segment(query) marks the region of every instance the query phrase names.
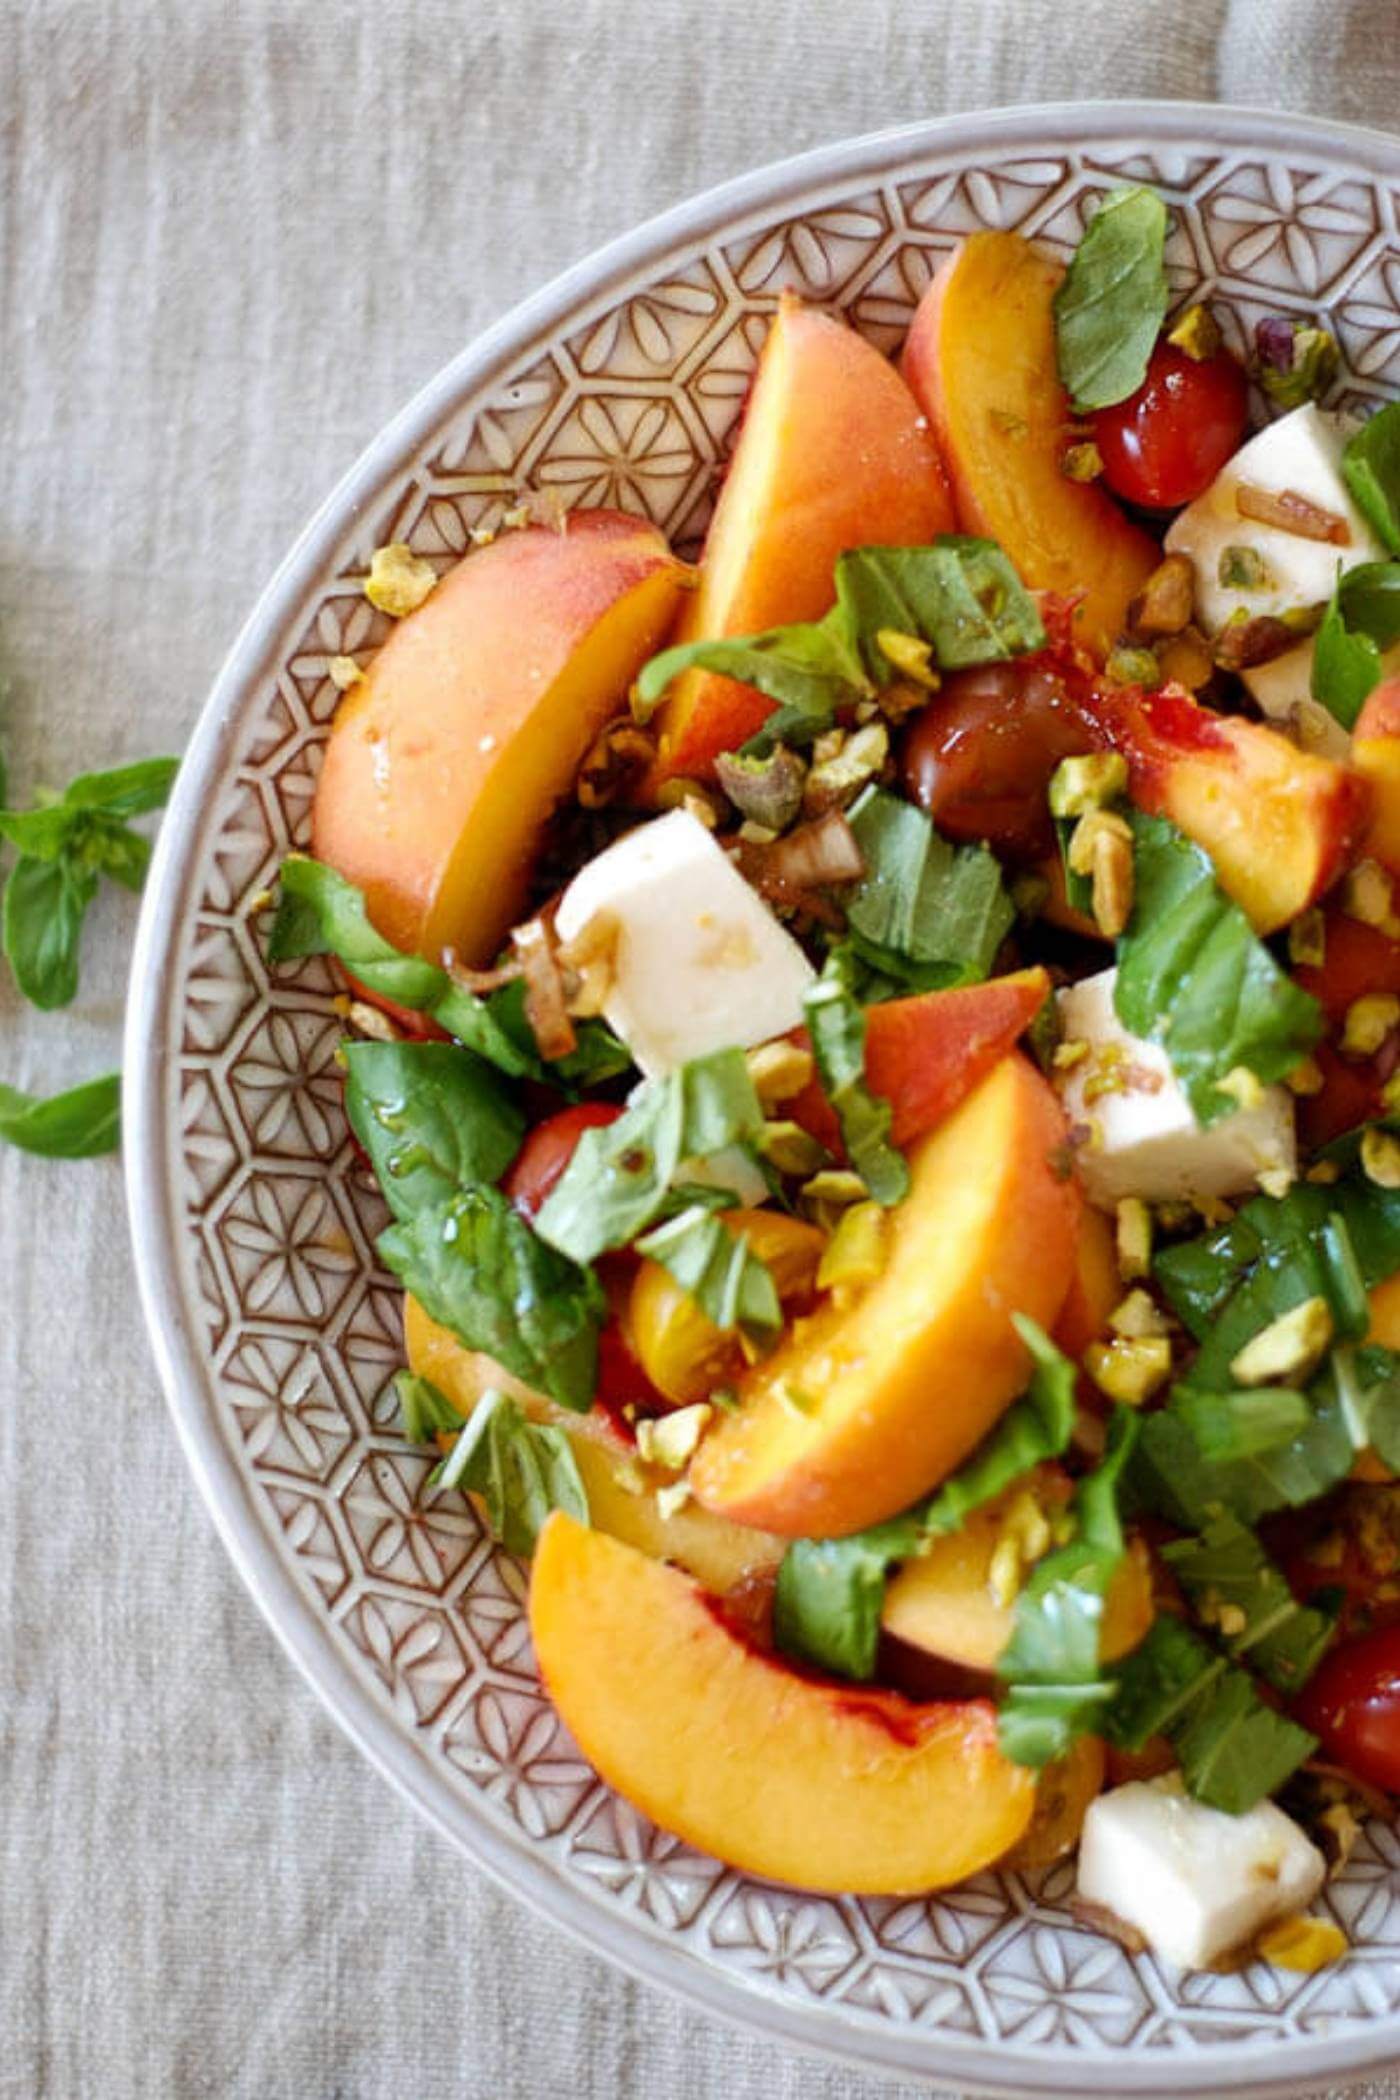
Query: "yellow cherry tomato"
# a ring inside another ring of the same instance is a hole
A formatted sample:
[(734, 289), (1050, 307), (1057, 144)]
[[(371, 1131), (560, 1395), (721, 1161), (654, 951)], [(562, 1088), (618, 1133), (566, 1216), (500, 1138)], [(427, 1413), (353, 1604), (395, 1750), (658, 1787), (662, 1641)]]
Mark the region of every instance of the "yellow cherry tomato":
[[(657, 1262), (643, 1260), (632, 1284), (625, 1320), (631, 1345), (651, 1382), (674, 1406), (692, 1405), (738, 1375), (744, 1361), (738, 1338), (717, 1328), (692, 1297)], [(728, 1226), (746, 1235), (752, 1252), (767, 1264), (783, 1303), (812, 1294), (826, 1236), (811, 1224), (771, 1209), (742, 1209), (724, 1213)]]

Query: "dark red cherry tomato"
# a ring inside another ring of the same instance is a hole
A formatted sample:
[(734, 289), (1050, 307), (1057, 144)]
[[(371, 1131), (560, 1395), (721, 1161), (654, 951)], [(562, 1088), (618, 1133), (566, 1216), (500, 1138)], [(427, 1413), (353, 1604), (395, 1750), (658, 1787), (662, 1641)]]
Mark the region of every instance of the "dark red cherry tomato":
[(616, 1105), (604, 1103), (582, 1103), (557, 1112), (530, 1130), (502, 1183), (503, 1191), (520, 1212), (532, 1221), (563, 1174), (584, 1131), (612, 1123), (623, 1112)]
[(1039, 662), (1012, 662), (975, 668), (953, 674), (915, 719), (903, 749), (903, 776), (907, 791), (949, 838), (964, 841), (986, 840), (995, 850), (1020, 858), (1035, 859), (1053, 850), (1054, 836), (1046, 799), (1047, 785), (1061, 758), (1093, 749), (1094, 743), (1059, 674)]
[(1125, 401), (1097, 412), (1092, 419), (1093, 437), (1103, 461), (1103, 479), (1123, 499), (1153, 509), (1177, 507), (1201, 495), (1240, 445), (1248, 420), (1247, 379), (1241, 364), (1225, 349), (1199, 361), (1162, 339), (1154, 350), (1143, 385)]
[(1387, 1791), (1400, 1791), (1400, 1626), (1391, 1626), (1342, 1643), (1326, 1657), (1295, 1706), (1298, 1718), (1319, 1737), (1324, 1755), (1346, 1765), (1362, 1779)]

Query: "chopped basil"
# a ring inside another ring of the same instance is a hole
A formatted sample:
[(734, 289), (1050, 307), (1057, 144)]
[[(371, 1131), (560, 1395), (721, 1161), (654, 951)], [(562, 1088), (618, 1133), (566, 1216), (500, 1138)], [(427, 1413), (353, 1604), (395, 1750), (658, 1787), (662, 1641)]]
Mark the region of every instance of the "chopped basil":
[(1133, 813), (1135, 881), (1133, 914), (1118, 944), (1114, 1008), (1125, 1029), (1162, 1044), (1201, 1124), (1209, 1124), (1238, 1106), (1219, 1084), (1233, 1070), (1242, 1066), (1266, 1083), (1281, 1080), (1316, 1043), (1324, 1027), (1318, 1002), (1295, 986), (1254, 931), (1243, 911), (1221, 890), (1208, 855), (1164, 818)]
[(548, 1246), (496, 1188), (473, 1186), (394, 1223), (377, 1241), (380, 1257), (433, 1319), (453, 1332), (468, 1348), (481, 1350), (522, 1380), (572, 1409), (586, 1412), (592, 1403), (596, 1382), (598, 1332), (606, 1315), (606, 1297), (594, 1274)]
[(393, 1382), (400, 1405), (400, 1430), (406, 1441), (416, 1444), (434, 1443), (439, 1433), (457, 1433), (463, 1425), (463, 1415), (431, 1382), (407, 1370), (398, 1373)]
[(1316, 634), (1311, 671), (1311, 696), (1326, 707), (1345, 730), (1352, 731), (1365, 700), (1382, 675), (1382, 652), (1400, 639), (1400, 561), (1362, 563), (1339, 573), (1333, 594)]
[(1349, 492), (1379, 540), (1391, 554), (1400, 556), (1400, 403), (1386, 403), (1352, 434), (1343, 450), (1341, 470)]
[(644, 1082), (621, 1117), (608, 1126), (585, 1130), (562, 1176), (541, 1209), (536, 1225), (542, 1238), (577, 1262), (590, 1262), (605, 1251), (626, 1245), (664, 1214), (680, 1168), (688, 1161), (708, 1159), (734, 1145), (752, 1145), (762, 1133), (764, 1115), (742, 1052), (734, 1048), (688, 1062), (676, 1073)]
[(954, 847), (937, 833), (930, 819), (914, 805), (882, 789), (871, 786), (853, 806), (848, 818), (866, 866), (866, 873), (846, 894), (847, 921), (863, 960), (897, 978), (914, 972), (933, 972), (939, 979), (918, 988), (981, 980), (988, 975), (997, 951), (1014, 922), (1014, 910), (996, 858), (983, 846)]
[(838, 1119), (847, 1158), (877, 1203), (889, 1207), (901, 1201), (909, 1189), (909, 1169), (903, 1156), (889, 1141), (894, 1112), (888, 1100), (873, 1093), (865, 1080), (866, 1018), (851, 986), (849, 957), (834, 949), (822, 975), (804, 996), (804, 1012), (820, 1083)]
[(936, 663), (946, 669), (1001, 660), (1044, 645), (1045, 633), (1037, 607), (1005, 555), (992, 541), (946, 534), (926, 546), (854, 548), (837, 557), (834, 576), (835, 604), (821, 621), (776, 628), (757, 635), (682, 643), (649, 660), (636, 683), (643, 707), (658, 704), (670, 682), (685, 670), (700, 667), (740, 680), (777, 702), (777, 709), (746, 749), (768, 752), (778, 742), (809, 744), (832, 723), (838, 711), (885, 689), (899, 673), (877, 639), (883, 630), (927, 644)]
[(1176, 1541), (1161, 1548), (1161, 1557), (1183, 1587), (1198, 1619), (1213, 1632), (1232, 1661), (1245, 1662), (1275, 1689), (1291, 1695), (1301, 1689), (1317, 1666), (1336, 1629), (1336, 1614), (1301, 1605), (1253, 1532), (1227, 1512), (1213, 1519), (1198, 1536)]
[(1097, 1469), (1078, 1483), (1073, 1508), (1077, 1526), (1075, 1537), (1036, 1565), (1016, 1601), (1011, 1639), (996, 1665), (1006, 1687), (999, 1715), (999, 1742), (1011, 1761), (1039, 1769), (1065, 1755), (1079, 1735), (1100, 1730), (1104, 1709), (1115, 1693), (1114, 1681), (1103, 1676), (1099, 1650), (1107, 1594), (1126, 1550), (1117, 1504), (1120, 1481), (1138, 1431), (1138, 1418), (1128, 1409), (1117, 1409), (1111, 1422), (1107, 1453)]
[(1188, 1529), (1197, 1529), (1225, 1510), (1248, 1524), (1277, 1509), (1303, 1506), (1326, 1492), (1349, 1474), (1356, 1454), (1336, 1397), (1321, 1384), (1308, 1398), (1305, 1424), (1285, 1441), (1241, 1451), (1231, 1458), (1210, 1458), (1197, 1437), (1197, 1419), (1187, 1404), (1187, 1391), (1179, 1389), (1167, 1406), (1144, 1415), (1132, 1470), (1132, 1489), (1136, 1502)]
[(514, 1400), (494, 1389), (481, 1396), (450, 1452), (430, 1476), (432, 1485), (469, 1492), (481, 1498), (492, 1534), (509, 1551), (524, 1558), (532, 1554), (547, 1517), (558, 1508), (587, 1524), (590, 1508), (568, 1434), (560, 1427), (532, 1422)]
[(758, 1347), (771, 1343), (781, 1331), (783, 1318), (776, 1285), (765, 1263), (753, 1253), (747, 1234), (729, 1227), (709, 1209), (696, 1203), (636, 1241), (637, 1251), (660, 1264), (695, 1301), (715, 1327), (724, 1332), (739, 1332)]
[(96, 1156), (115, 1150), (120, 1142), (120, 1073), (113, 1072), (54, 1096), (39, 1097), (0, 1082), (0, 1141), (40, 1157), (74, 1160)]
[(1215, 1394), (1180, 1388), (1171, 1406), (1185, 1424), (1200, 1455), (1209, 1462), (1227, 1462), (1258, 1457), (1289, 1444), (1307, 1429), (1313, 1416), (1306, 1394), (1287, 1388), (1266, 1387)]
[(1075, 1368), (1034, 1322), (1016, 1313), (1012, 1320), (1032, 1355), (1033, 1368), (1026, 1394), (1012, 1406), (964, 1464), (928, 1501), (902, 1516), (835, 1541), (797, 1540), (788, 1549), (780, 1566), (775, 1604), (775, 1637), (780, 1648), (835, 1673), (863, 1680), (874, 1674), (881, 1615), (889, 1571), (898, 1561), (914, 1557), (927, 1539), (959, 1529), (967, 1518), (1043, 1461), (1060, 1456), (1068, 1446), (1075, 1412)]
[(525, 1131), (525, 1118), (495, 1070), (471, 1052), (451, 1043), (382, 1043), (370, 1041), (345, 1045), (343, 1053), (347, 1075), (346, 1108), (353, 1131), (371, 1160), (387, 1202), (400, 1219), (453, 1196), (464, 1184), (497, 1182), (517, 1152)]
[(1054, 299), (1058, 369), (1076, 412), (1105, 408), (1129, 397), (1142, 385), (1167, 309), (1169, 292), (1163, 261), (1167, 227), (1166, 208), (1156, 192), (1143, 186), (1112, 191), (1102, 199), (1089, 222)]
[(1225, 1660), (1179, 1619), (1159, 1614), (1141, 1646), (1119, 1666), (1118, 1692), (1104, 1718), (1104, 1731), (1118, 1748), (1135, 1753), (1154, 1735), (1166, 1734), (1179, 1758), (1188, 1792), (1203, 1804), (1240, 1815), (1274, 1792), (1315, 1749), (1317, 1739), (1260, 1700), (1248, 1675)]

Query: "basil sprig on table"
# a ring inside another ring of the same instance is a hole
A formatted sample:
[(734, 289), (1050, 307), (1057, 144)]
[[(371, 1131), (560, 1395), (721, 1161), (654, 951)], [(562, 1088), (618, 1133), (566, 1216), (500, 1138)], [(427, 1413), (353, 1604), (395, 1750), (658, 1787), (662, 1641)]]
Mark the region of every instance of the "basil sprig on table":
[(1114, 1002), (1118, 1018), (1129, 1032), (1162, 1044), (1200, 1122), (1205, 1126), (1238, 1109), (1238, 1103), (1219, 1083), (1241, 1066), (1266, 1083), (1282, 1080), (1316, 1044), (1324, 1027), (1319, 1003), (1294, 984), (1217, 881), (1210, 857), (1166, 819), (1134, 811), (1130, 818), (1134, 836), (1134, 908), (1118, 947)]
[(879, 787), (870, 787), (853, 806), (848, 819), (865, 863), (865, 875), (843, 893), (848, 939), (867, 968), (896, 982), (903, 991), (939, 989), (985, 979), (1015, 917), (998, 860), (985, 846), (953, 846), (939, 835), (928, 816), (913, 804)]
[(75, 1160), (97, 1156), (116, 1149), (120, 1142), (120, 1073), (113, 1072), (51, 1097), (36, 1096), (0, 1082), (0, 1141), (41, 1157)]
[(791, 745), (809, 744), (830, 725), (841, 710), (875, 696), (902, 674), (880, 644), (881, 632), (928, 644), (934, 663), (945, 670), (998, 661), (1044, 646), (1045, 634), (1039, 611), (1002, 550), (991, 540), (944, 534), (925, 547), (861, 547), (838, 556), (834, 571), (835, 604), (822, 620), (781, 627), (750, 636), (682, 643), (650, 659), (637, 680), (638, 697), (646, 707), (658, 703), (672, 680), (691, 667), (718, 672), (752, 686), (778, 705), (746, 750), (768, 751), (779, 740)]
[(142, 888), (151, 852), (149, 840), (132, 828), (133, 820), (164, 806), (179, 765), (175, 759), (154, 759), (77, 777), (59, 797), (28, 810), (0, 810), (0, 834), (19, 854), (5, 884), (2, 920), (3, 946), (18, 988), (31, 1003), (47, 1011), (69, 1004), (77, 992), (81, 934), (86, 915), (104, 876), (135, 892)]
[(1400, 403), (1390, 402), (1373, 414), (1349, 437), (1342, 454), (1341, 471), (1353, 500), (1389, 554), (1400, 556)]
[(1026, 1393), (1007, 1412), (963, 1466), (925, 1503), (885, 1523), (836, 1540), (798, 1540), (789, 1547), (780, 1566), (775, 1603), (775, 1639), (782, 1650), (841, 1675), (865, 1681), (874, 1674), (882, 1608), (890, 1570), (900, 1561), (915, 1557), (929, 1539), (958, 1530), (972, 1513), (1000, 1495), (1042, 1461), (1060, 1456), (1068, 1446), (1075, 1412), (1075, 1367), (1032, 1320), (1013, 1314), (1014, 1325), (1031, 1354), (1033, 1367)]
[(1382, 677), (1382, 653), (1400, 640), (1400, 561), (1361, 563), (1339, 573), (1333, 594), (1315, 636), (1311, 672), (1311, 696), (1325, 706), (1344, 729), (1353, 730), (1365, 700)]
[(1093, 411), (1127, 399), (1141, 386), (1166, 313), (1169, 294), (1163, 260), (1168, 218), (1161, 198), (1149, 187), (1132, 187), (1110, 192), (1099, 204), (1085, 229), (1054, 300), (1058, 370), (1076, 411)]

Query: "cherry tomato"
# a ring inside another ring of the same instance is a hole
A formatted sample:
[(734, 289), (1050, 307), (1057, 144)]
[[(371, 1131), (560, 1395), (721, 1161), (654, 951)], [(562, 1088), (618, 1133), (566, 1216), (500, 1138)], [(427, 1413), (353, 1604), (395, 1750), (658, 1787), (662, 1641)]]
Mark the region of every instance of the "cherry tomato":
[(1294, 1708), (1299, 1719), (1319, 1737), (1324, 1754), (1349, 1767), (1360, 1778), (1388, 1791), (1400, 1791), (1400, 1626), (1390, 1626), (1341, 1644), (1326, 1657)]
[(1240, 445), (1248, 420), (1247, 380), (1243, 368), (1226, 349), (1198, 361), (1163, 339), (1153, 351), (1144, 383), (1129, 399), (1097, 412), (1092, 419), (1094, 441), (1103, 460), (1103, 479), (1123, 499), (1150, 508), (1171, 508), (1190, 502), (1204, 491)]
[(915, 719), (903, 749), (903, 779), (908, 792), (949, 838), (966, 841), (985, 840), (998, 851), (1029, 860), (1049, 853), (1056, 843), (1045, 797), (1049, 779), (1062, 758), (1095, 747), (1062, 677), (1041, 662), (993, 664), (953, 674)]
[(623, 1112), (616, 1105), (604, 1103), (582, 1103), (557, 1112), (530, 1130), (501, 1184), (506, 1196), (527, 1218), (533, 1220), (563, 1174), (584, 1131), (612, 1123)]

